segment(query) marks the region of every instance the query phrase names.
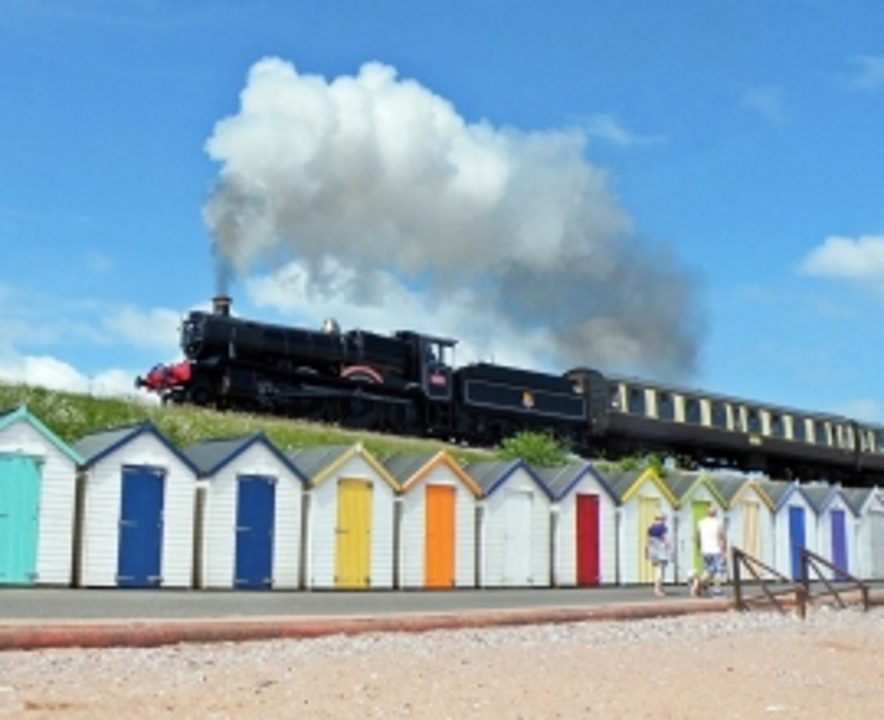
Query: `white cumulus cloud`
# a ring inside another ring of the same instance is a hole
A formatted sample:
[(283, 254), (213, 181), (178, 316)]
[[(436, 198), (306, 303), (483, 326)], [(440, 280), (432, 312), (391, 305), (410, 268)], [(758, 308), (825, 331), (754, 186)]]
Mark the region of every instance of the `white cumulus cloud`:
[(828, 236), (821, 245), (812, 249), (799, 265), (799, 271), (808, 275), (868, 283), (879, 283), (884, 281), (884, 235), (865, 235), (858, 238), (839, 236)]

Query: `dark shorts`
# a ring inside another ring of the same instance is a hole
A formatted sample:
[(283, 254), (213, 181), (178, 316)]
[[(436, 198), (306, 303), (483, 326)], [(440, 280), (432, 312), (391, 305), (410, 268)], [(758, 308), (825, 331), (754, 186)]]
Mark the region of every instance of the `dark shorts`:
[(713, 554), (703, 554), (703, 561), (704, 573), (710, 577), (715, 577), (724, 578), (727, 572), (725, 558), (723, 554), (719, 553)]

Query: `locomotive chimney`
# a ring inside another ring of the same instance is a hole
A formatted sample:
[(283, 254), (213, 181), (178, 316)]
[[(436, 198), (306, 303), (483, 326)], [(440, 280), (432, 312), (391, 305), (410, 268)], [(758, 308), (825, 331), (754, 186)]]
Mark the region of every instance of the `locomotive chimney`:
[(213, 310), (214, 314), (222, 316), (229, 316), (231, 303), (232, 301), (230, 297), (226, 295), (218, 295), (212, 298)]

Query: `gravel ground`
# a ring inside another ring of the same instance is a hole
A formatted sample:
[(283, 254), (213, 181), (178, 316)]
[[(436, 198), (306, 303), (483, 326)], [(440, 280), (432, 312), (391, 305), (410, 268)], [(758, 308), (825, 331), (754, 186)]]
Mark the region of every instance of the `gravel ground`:
[(602, 622), (464, 631), (357, 636), (231, 644), (187, 645), (148, 649), (8, 651), (0, 654), (0, 718), (294, 718), (711, 718), (821, 718), (884, 717), (884, 607), (869, 612), (817, 610), (805, 621), (769, 613), (731, 613), (615, 623)]

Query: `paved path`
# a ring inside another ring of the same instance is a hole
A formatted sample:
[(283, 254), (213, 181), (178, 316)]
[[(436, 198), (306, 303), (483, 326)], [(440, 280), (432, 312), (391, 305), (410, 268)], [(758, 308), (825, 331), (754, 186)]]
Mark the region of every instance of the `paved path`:
[[(645, 587), (586, 589), (514, 589), (429, 592), (414, 591), (358, 592), (272, 592), (91, 589), (0, 589), (0, 650), (65, 647), (151, 646), (184, 642), (237, 641), (390, 631), (422, 632), (437, 629), (490, 627), (504, 625), (631, 619), (706, 612), (724, 612), (731, 608), (730, 598), (690, 598), (685, 587), (670, 588), (666, 598), (657, 598)], [(875, 600), (884, 603), (884, 589), (875, 590)]]

